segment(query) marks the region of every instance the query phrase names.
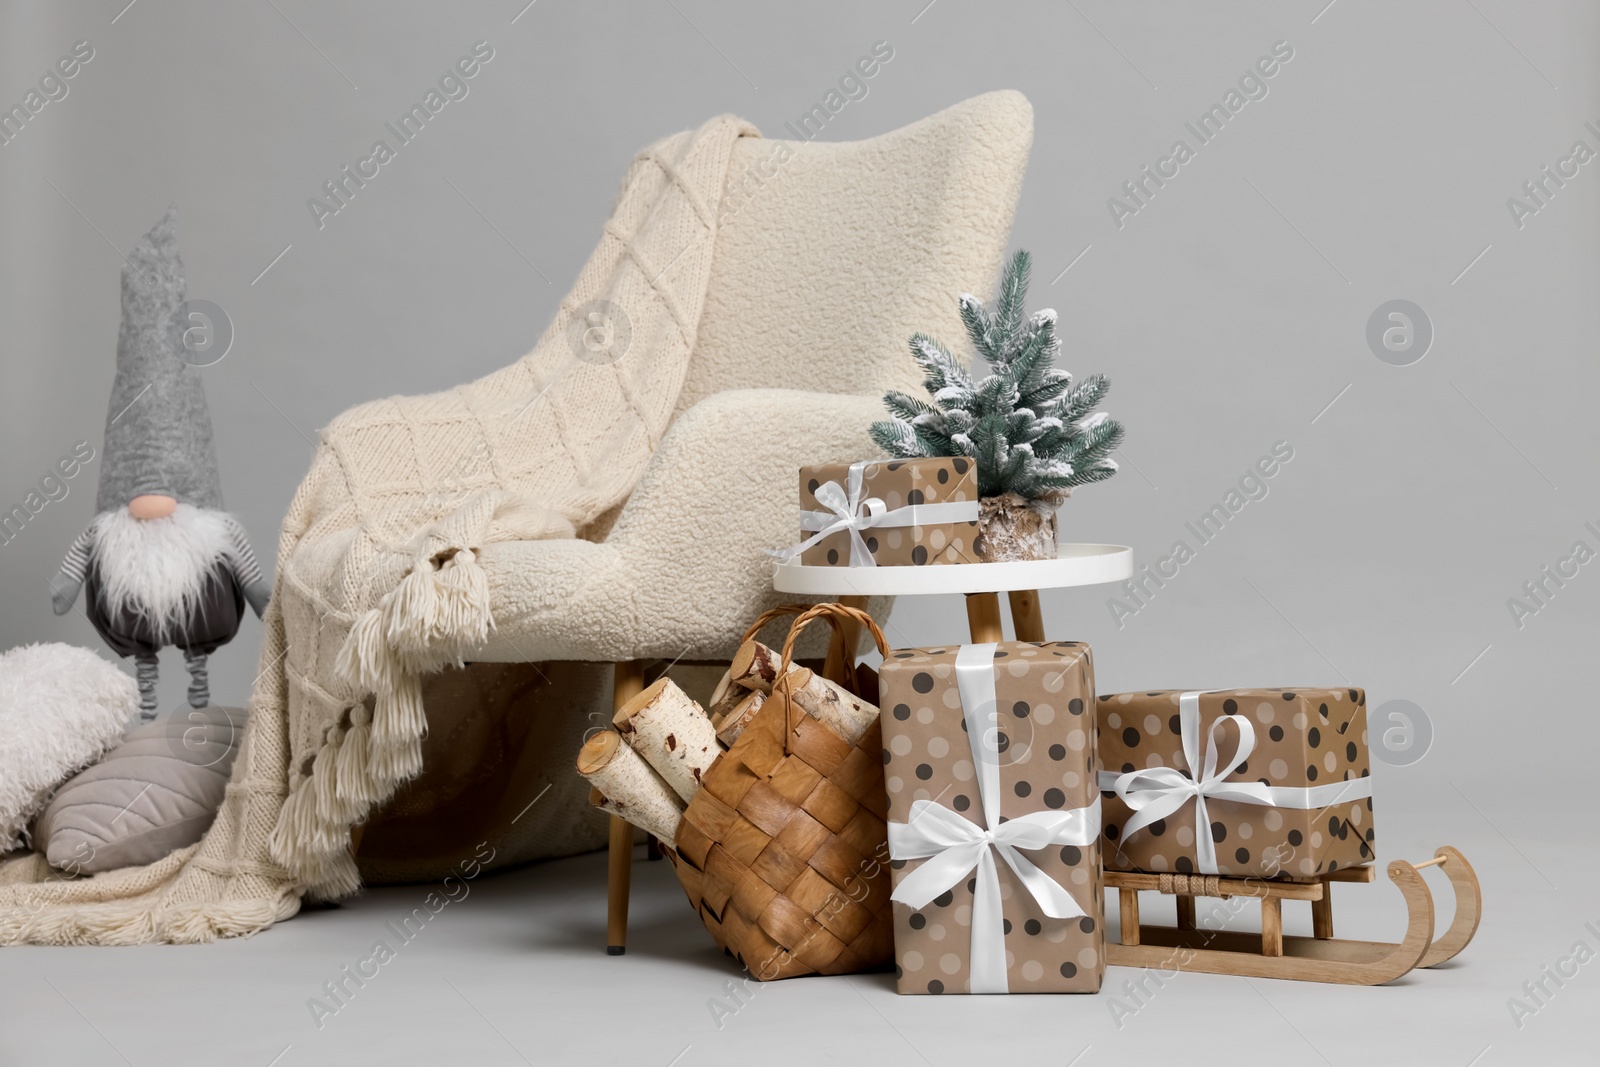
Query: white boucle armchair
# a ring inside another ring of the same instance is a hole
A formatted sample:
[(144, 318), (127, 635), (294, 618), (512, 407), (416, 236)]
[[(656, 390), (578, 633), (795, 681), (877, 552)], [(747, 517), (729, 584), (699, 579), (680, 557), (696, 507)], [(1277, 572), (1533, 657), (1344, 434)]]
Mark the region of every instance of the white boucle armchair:
[[(797, 469), (803, 464), (851, 461), (878, 453), (866, 433), (886, 389), (920, 390), (920, 373), (908, 354), (907, 338), (918, 330), (954, 341), (963, 335), (955, 297), (964, 291), (986, 293), (998, 276), (1032, 140), (1032, 108), (1020, 92), (1002, 91), (976, 97), (896, 131), (863, 142), (833, 143), (743, 139), (734, 150), (706, 301), (677, 413), (640, 481), (603, 539), (498, 543), (482, 548), (498, 631), (516, 633), (515, 645), (493, 639), (471, 659), (485, 661), (590, 660), (616, 663), (614, 700), (618, 706), (641, 689), (645, 659), (727, 660), (753, 618), (785, 599), (771, 591), (771, 560), (760, 550), (797, 541)], [(612, 818), (608, 950), (619, 954), (625, 943), (632, 828)]]

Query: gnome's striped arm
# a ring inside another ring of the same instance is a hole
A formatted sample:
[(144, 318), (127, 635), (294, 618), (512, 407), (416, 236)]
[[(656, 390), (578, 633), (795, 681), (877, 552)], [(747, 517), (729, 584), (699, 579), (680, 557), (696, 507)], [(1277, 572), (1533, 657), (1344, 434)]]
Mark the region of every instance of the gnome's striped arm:
[(91, 525), (74, 541), (67, 554), (58, 573), (51, 581), (54, 614), (62, 615), (71, 609), (84, 582), (89, 562), (90, 549), (94, 541), (94, 530)]
[(263, 614), (270, 595), (270, 584), (265, 580), (243, 527), (231, 516), (226, 517), (232, 550), (229, 559), (234, 575), (251, 607), (259, 617)]

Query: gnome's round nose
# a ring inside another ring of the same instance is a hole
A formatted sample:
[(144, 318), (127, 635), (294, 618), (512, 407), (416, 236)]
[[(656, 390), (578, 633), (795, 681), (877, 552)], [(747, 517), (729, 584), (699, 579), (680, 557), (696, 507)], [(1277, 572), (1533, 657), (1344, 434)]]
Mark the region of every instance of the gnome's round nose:
[(129, 501), (128, 510), (131, 516), (137, 519), (156, 519), (168, 517), (175, 512), (177, 505), (176, 499), (170, 496), (161, 494), (144, 494), (134, 497)]
[(135, 518), (156, 519), (172, 515), (178, 503), (219, 510), (223, 504), (212, 430), (199, 370), (183, 359), (171, 324), (186, 299), (186, 278), (176, 239), (176, 206), (172, 204), (155, 227), (137, 243), (122, 274), (122, 320), (118, 338), (116, 375), (110, 402), (96, 508), (100, 512), (126, 507)]

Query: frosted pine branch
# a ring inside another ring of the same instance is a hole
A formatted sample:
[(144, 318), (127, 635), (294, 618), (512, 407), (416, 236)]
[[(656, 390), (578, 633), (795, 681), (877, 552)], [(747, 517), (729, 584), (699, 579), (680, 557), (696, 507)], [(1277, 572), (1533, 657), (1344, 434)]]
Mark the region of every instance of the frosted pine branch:
[(1118, 470), (1110, 455), (1122, 443), (1123, 426), (1095, 409), (1110, 388), (1103, 375), (1092, 375), (1075, 384), (1070, 374), (1054, 365), (1061, 345), (1056, 335), (1057, 315), (1051, 308), (1023, 314), (1030, 273), (1029, 254), (1020, 251), (1008, 262), (992, 307), (971, 294), (960, 295), (959, 312), (975, 357), (987, 360), (994, 372), (977, 382), (953, 354), (928, 335), (916, 334), (910, 341), (911, 354), (924, 373), (924, 384), (934, 403), (899, 392), (887, 393), (884, 404), (894, 419), (872, 424), (873, 440), (894, 457), (963, 455), (976, 461), (980, 496), (993, 496), (1011, 492), (1030, 500), (1051, 500), (1068, 488), (1108, 479)]

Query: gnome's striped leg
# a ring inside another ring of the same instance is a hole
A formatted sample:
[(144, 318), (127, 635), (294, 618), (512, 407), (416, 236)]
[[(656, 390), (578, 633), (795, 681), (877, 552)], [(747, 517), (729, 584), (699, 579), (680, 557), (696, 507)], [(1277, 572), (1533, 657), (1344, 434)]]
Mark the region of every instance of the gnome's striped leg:
[(140, 654), (135, 656), (136, 678), (140, 696), (140, 716), (142, 721), (149, 722), (156, 717), (158, 709), (158, 700), (156, 689), (159, 668), (157, 655), (153, 654)]
[(201, 652), (196, 652), (185, 649), (184, 653), (186, 664), (191, 677), (188, 689), (188, 703), (192, 708), (206, 708), (209, 704), (208, 667), (207, 669), (208, 654)]

